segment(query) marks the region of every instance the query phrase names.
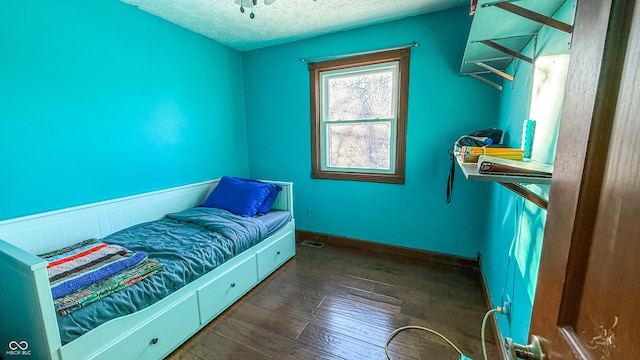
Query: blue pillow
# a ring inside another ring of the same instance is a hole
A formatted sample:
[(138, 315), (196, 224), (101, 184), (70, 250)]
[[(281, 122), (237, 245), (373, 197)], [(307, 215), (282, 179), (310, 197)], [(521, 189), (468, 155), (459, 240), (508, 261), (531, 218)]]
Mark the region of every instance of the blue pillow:
[(282, 189), (282, 187), (276, 184), (265, 183), (261, 181), (251, 179), (235, 178), (242, 181), (255, 182), (265, 184), (270, 186), (270, 194), (266, 197), (264, 201), (260, 206), (256, 214), (259, 215), (263, 215), (269, 212), (271, 209), (279, 193)]
[(271, 209), (279, 193), (282, 189), (282, 187), (276, 184), (270, 184), (273, 185), (270, 193), (265, 199), (263, 203), (260, 207), (257, 212), (258, 215), (263, 215), (269, 212)]
[(220, 208), (241, 216), (251, 217), (255, 216), (260, 207), (271, 192), (270, 184), (252, 181), (244, 181), (240, 179), (224, 176), (219, 182), (205, 201), (202, 206), (207, 207)]

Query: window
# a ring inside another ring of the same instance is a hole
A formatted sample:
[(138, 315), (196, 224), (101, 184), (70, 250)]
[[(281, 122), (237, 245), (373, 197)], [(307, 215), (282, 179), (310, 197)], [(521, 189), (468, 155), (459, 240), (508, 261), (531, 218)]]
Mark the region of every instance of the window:
[(337, 179), (404, 184), (405, 170), (405, 161), (409, 63), (409, 48), (395, 50), (309, 64), (311, 90), (312, 178)]

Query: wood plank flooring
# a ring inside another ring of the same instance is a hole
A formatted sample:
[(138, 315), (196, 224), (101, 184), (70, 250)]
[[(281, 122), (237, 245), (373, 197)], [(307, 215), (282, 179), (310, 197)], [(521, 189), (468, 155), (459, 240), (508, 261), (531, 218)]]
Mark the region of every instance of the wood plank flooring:
[[(482, 360), (480, 333), (482, 319), (487, 307), (478, 271), (470, 269), (428, 263), (408, 258), (365, 251), (329, 244), (321, 248), (314, 248), (297, 244), (297, 255), (170, 355), (169, 360), (190, 359), (196, 360), (253, 359), (345, 359), (352, 360), (387, 359), (384, 348), (388, 333), (401, 326), (416, 325), (428, 327), (448, 337), (467, 356), (477, 360)], [(418, 359), (441, 360), (459, 360), (459, 354), (439, 337), (421, 330), (406, 330), (397, 335), (388, 346), (391, 359), (398, 360)], [(491, 336), (493, 329), (487, 328), (487, 348), (490, 359), (499, 359), (498, 349)]]

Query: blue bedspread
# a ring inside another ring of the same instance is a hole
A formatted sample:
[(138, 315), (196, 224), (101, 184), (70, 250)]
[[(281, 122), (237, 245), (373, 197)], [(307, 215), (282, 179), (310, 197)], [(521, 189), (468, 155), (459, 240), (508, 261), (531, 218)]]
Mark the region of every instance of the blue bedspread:
[(240, 217), (220, 209), (198, 207), (167, 215), (161, 220), (140, 224), (117, 232), (102, 239), (104, 242), (123, 246), (133, 251), (142, 251), (148, 254), (149, 259), (154, 259), (165, 265), (164, 269), (155, 275), (65, 316), (58, 315), (58, 321), (62, 343), (67, 343), (105, 322), (111, 319), (138, 311), (156, 302), (242, 252), (267, 237), (267, 227), (257, 218)]

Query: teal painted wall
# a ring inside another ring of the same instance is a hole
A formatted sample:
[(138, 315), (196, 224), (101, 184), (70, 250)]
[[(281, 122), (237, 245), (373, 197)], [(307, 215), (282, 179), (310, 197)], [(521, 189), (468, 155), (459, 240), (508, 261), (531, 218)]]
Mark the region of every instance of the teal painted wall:
[[(470, 23), (467, 8), (461, 8), (430, 14), (243, 53), (250, 168), (252, 177), (294, 181), (296, 225), (299, 229), (474, 258), (480, 250), (486, 218), (482, 210), (488, 201), (490, 185), (466, 181), (458, 169), (452, 204), (445, 204), (446, 182), (450, 163), (447, 150), (460, 135), (475, 130), (497, 125), (499, 92), (476, 80), (458, 75)], [(420, 42), (420, 47), (411, 50), (406, 177), (406, 184), (398, 185), (332, 180), (311, 179), (310, 111), (309, 74), (307, 65), (297, 59), (367, 51), (408, 44), (414, 41)]]
[(0, 211), (0, 220), (216, 178), (225, 174), (248, 176), (248, 163), (242, 70), (242, 55), (238, 52), (118, 1), (106, 0), (21, 1), (11, 0), (0, 3)]
[[(499, 306), (508, 298), (511, 302), (511, 312), (510, 316), (496, 315), (502, 337), (511, 337), (518, 343), (527, 343), (536, 286), (547, 211), (541, 209), (499, 185), (494, 184), (489, 208), (490, 220), (487, 224), (487, 235), (481, 249), (482, 257), (482, 269), (494, 307)], [(540, 70), (534, 73), (534, 66), (519, 60), (514, 82), (504, 81), (500, 109), (499, 127), (505, 131), (505, 143), (512, 147), (520, 147), (523, 121), (530, 118), (537, 121), (532, 159), (540, 162), (553, 163), (557, 141), (557, 129), (560, 119), (560, 108), (551, 106), (553, 102), (562, 103), (564, 84), (548, 86), (543, 85), (555, 77), (563, 78), (564, 60), (558, 59), (559, 68)], [(542, 69), (540, 64), (549, 56), (569, 53), (569, 36), (559, 31), (545, 27), (539, 32), (536, 52), (537, 69)], [(554, 17), (568, 23), (572, 23), (575, 10), (575, 0), (566, 2)], [(548, 199), (549, 186), (526, 185), (531, 191)], [(532, 42), (523, 52), (532, 56), (534, 51)], [(513, 65), (506, 71), (513, 74)]]
[[(506, 82), (502, 94), (474, 79), (457, 76), (470, 22), (466, 7), (314, 38), (242, 54), (117, 1), (99, 0), (88, 3), (78, 0), (24, 2), (15, 0), (0, 4), (0, 35), (0, 58), (0, 220), (210, 179), (227, 174), (293, 181), (295, 185), (295, 215), (300, 229), (468, 257), (483, 253), (483, 269), (493, 303), (498, 306), (507, 294), (514, 303), (511, 318), (499, 317), (500, 332), (526, 343), (546, 213), (495, 184), (466, 181), (458, 170), (452, 204), (446, 205), (444, 194), (449, 165), (448, 148), (460, 134), (494, 125), (506, 130), (506, 143), (519, 147), (522, 121), (529, 117), (533, 82), (531, 69), (521, 63), (513, 88)], [(410, 84), (406, 185), (397, 185), (310, 179), (309, 74), (301, 58), (365, 51), (406, 44), (417, 41), (422, 46), (412, 49)], [(549, 54), (562, 47), (551, 32), (542, 31), (538, 53)], [(514, 237), (518, 240), (510, 257), (508, 248)], [(549, 188), (539, 187), (533, 190), (546, 195)]]

